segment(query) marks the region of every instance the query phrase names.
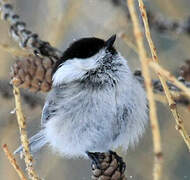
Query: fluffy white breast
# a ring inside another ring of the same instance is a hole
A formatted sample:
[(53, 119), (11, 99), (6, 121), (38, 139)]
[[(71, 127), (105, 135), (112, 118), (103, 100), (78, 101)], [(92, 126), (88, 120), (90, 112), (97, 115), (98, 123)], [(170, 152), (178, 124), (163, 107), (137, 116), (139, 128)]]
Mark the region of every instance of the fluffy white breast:
[(53, 86), (57, 86), (63, 83), (68, 83), (78, 79), (81, 79), (85, 73), (86, 73), (90, 70), (97, 68), (99, 65), (98, 60), (99, 60), (105, 56), (105, 49), (102, 49), (95, 55), (89, 58), (81, 59), (78, 58), (70, 59), (60, 65), (54, 74), (52, 79), (53, 81)]

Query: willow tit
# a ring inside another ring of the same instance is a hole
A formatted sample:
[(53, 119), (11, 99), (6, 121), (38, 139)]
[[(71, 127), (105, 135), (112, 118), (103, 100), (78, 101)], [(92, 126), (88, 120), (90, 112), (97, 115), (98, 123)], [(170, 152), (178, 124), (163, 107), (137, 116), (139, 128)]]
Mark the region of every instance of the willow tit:
[[(113, 45), (117, 35), (114, 35), (106, 41), (95, 37), (79, 39), (75, 42), (64, 52), (62, 57), (55, 65), (52, 75), (52, 88), (48, 95), (43, 109), (41, 121), (41, 131), (29, 139), (30, 148), (32, 153), (36, 152), (41, 149), (44, 145), (48, 144), (56, 151), (67, 157), (87, 157), (87, 152), (107, 152), (120, 146), (126, 149), (137, 141), (144, 131), (144, 128), (147, 121), (147, 106), (146, 95), (144, 90), (135, 78), (129, 68), (126, 59), (115, 49)], [(22, 151), (22, 146), (14, 152), (18, 153)]]

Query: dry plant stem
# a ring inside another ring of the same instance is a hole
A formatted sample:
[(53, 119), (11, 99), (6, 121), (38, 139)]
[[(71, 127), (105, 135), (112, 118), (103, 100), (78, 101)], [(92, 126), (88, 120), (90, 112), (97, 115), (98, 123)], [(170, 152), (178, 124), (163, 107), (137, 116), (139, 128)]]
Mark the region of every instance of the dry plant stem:
[(142, 69), (142, 73), (145, 80), (145, 85), (149, 102), (150, 112), (149, 110), (150, 115), (150, 119), (152, 130), (153, 138), (153, 142), (155, 157), (154, 167), (154, 171), (153, 176), (154, 174), (154, 180), (158, 180), (161, 178), (162, 170), (162, 153), (161, 140), (159, 126), (157, 118), (155, 101), (154, 100), (153, 88), (152, 87), (150, 75), (147, 62), (147, 57), (143, 42), (143, 37), (138, 20), (137, 14), (136, 13), (134, 4), (134, 0), (128, 0), (127, 2), (131, 17), (134, 28), (134, 34), (136, 38), (137, 45), (138, 47), (139, 57), (141, 61)]
[(11, 164), (14, 168), (21, 180), (27, 180), (23, 172), (17, 163), (16, 160), (12, 154), (9, 150), (7, 144), (4, 144), (3, 147), (2, 147), (5, 153), (5, 154), (10, 162)]
[(162, 67), (157, 63), (156, 63), (151, 60), (147, 60), (149, 61), (148, 64), (154, 71), (158, 73), (173, 84), (174, 85), (180, 89), (189, 97), (190, 97), (190, 88), (188, 88), (182, 83), (175, 78), (175, 76), (174, 76), (168, 71)]
[[(190, 147), (190, 139), (184, 127), (183, 122), (180, 118), (177, 111), (177, 107), (173, 99), (168, 87), (165, 79), (159, 74), (158, 75), (158, 76), (162, 85), (168, 101), (169, 106), (174, 117), (176, 121), (177, 127), (179, 128), (177, 128), (184, 139), (184, 140), (187, 145), (189, 149)], [(137, 0), (139, 1), (139, 5), (143, 21), (145, 29), (145, 32), (147, 40), (148, 41), (152, 56), (153, 61), (157, 63), (159, 62), (158, 57), (155, 46), (152, 40), (149, 26), (148, 21), (146, 10), (144, 5), (143, 0)], [(179, 86), (182, 85), (178, 82), (180, 81), (175, 81), (175, 78), (172, 78), (176, 85), (178, 84)], [(186, 92), (185, 89), (184, 91)], [(188, 91), (190, 92), (189, 89)], [(170, 77), (171, 79), (171, 76)]]
[[(172, 94), (173, 99), (174, 99), (173, 95), (175, 91), (176, 96), (178, 93), (178, 95), (182, 95), (182, 94), (187, 97), (187, 95), (186, 95), (187, 93), (185, 93), (175, 85), (169, 81), (166, 82), (169, 89)], [(152, 82), (153, 88), (155, 92), (164, 92), (164, 90), (161, 83), (159, 79), (153, 79)], [(135, 72), (133, 73), (136, 79), (144, 86), (144, 79), (141, 74), (142, 74), (140, 70), (135, 70), (137, 71), (133, 71)], [(183, 85), (185, 85), (185, 87), (190, 88), (190, 82), (188, 82), (183, 79), (182, 79), (178, 81), (182, 82)], [(161, 69), (164, 69), (161, 67), (160, 65)], [(165, 68), (164, 70), (166, 71)]]
[[(163, 76), (169, 80), (179, 88), (183, 90), (187, 96), (188, 95), (190, 98), (190, 90), (187, 88), (173, 76), (172, 76), (170, 72), (167, 71), (160, 67), (157, 63), (151, 62), (149, 62), (150, 67), (153, 69), (158, 73), (159, 73)], [(176, 125), (177, 123), (176, 129), (179, 131), (185, 142), (188, 147), (189, 151), (190, 149), (190, 138), (187, 132), (184, 127), (183, 122), (183, 121), (179, 116), (179, 115), (175, 109), (176, 109), (175, 105), (173, 106), (170, 107), (170, 108), (172, 112), (174, 117), (176, 120)]]
[(23, 153), (25, 162), (27, 169), (28, 174), (30, 179), (35, 180), (40, 180), (40, 179), (36, 174), (32, 165), (32, 157), (29, 150), (29, 142), (27, 137), (26, 126), (25, 118), (22, 111), (21, 101), (19, 88), (18, 88), (14, 86), (13, 92), (15, 97), (15, 101), (16, 111), (17, 119), (19, 127), (20, 133), (21, 142), (23, 147)]
[[(145, 29), (145, 32), (147, 40), (148, 41), (152, 56), (153, 61), (157, 62), (157, 63), (159, 62), (157, 54), (156, 49), (152, 40), (149, 27), (147, 15), (144, 4), (142, 0), (137, 0), (139, 1), (139, 5), (143, 21)], [(158, 74), (158, 76), (163, 87), (165, 93), (168, 100), (168, 102), (170, 107), (175, 106), (175, 102), (173, 100), (168, 87), (166, 81), (162, 76)]]
[(165, 105), (168, 104), (167, 100), (165, 95), (155, 93), (154, 95), (155, 101), (159, 102)]
[[(185, 109), (186, 107), (186, 109), (189, 108), (189, 104), (187, 105), (182, 102), (180, 102), (181, 97), (184, 97), (183, 94), (181, 96), (180, 93), (176, 94), (175, 92), (174, 95), (175, 93), (174, 97), (173, 94), (173, 92), (172, 91), (172, 96), (176, 103), (176, 104), (181, 105), (179, 106)], [(154, 95), (155, 101), (159, 102), (167, 106), (168, 106), (168, 102), (167, 97), (163, 94), (155, 93)]]

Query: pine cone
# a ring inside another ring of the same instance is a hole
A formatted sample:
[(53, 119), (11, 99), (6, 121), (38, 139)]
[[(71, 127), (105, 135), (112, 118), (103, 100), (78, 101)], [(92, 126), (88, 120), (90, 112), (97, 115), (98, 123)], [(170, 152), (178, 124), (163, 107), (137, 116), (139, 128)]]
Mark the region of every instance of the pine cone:
[(127, 180), (124, 174), (125, 170), (125, 164), (122, 159), (122, 158), (118, 156), (115, 152), (109, 151), (111, 152), (105, 153), (97, 153), (99, 152), (94, 153), (88, 152), (88, 155), (90, 159), (92, 159), (92, 180)]
[(51, 88), (52, 82), (51, 75), (54, 63), (55, 63), (52, 59), (48, 58), (43, 58), (36, 56), (31, 55), (26, 59), (22, 60), (20, 59), (15, 62), (11, 69), (11, 83), (18, 87), (24, 88), (28, 88), (29, 90), (37, 92), (38, 91), (46, 92), (50, 90)]
[(180, 69), (180, 74), (186, 81), (190, 81), (190, 60), (186, 60), (185, 63), (185, 65), (181, 66)]

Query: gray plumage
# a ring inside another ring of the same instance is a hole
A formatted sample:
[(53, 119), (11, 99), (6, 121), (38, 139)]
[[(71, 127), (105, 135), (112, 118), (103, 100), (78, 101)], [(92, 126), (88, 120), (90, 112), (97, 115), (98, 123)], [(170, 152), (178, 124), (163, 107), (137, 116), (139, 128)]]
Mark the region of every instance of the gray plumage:
[[(68, 59), (58, 66), (53, 76), (53, 86), (47, 97), (42, 114), (42, 130), (30, 139), (30, 144), (32, 153), (46, 144), (50, 145), (56, 152), (68, 157), (86, 157), (86, 152), (106, 152), (121, 146), (125, 149), (127, 149), (129, 145), (133, 145), (137, 141), (144, 131), (144, 128), (147, 121), (147, 104), (145, 92), (139, 83), (133, 76), (127, 64), (127, 61), (118, 52), (110, 53), (106, 47), (102, 47), (97, 53), (90, 57), (84, 58), (76, 58)], [(23, 148), (19, 148), (16, 153), (20, 152)]]
[[(29, 145), (31, 153), (33, 154), (35, 153), (43, 147), (47, 142), (44, 136), (44, 135), (43, 131), (41, 131), (39, 132), (33, 136), (29, 139)], [(14, 154), (21, 153), (22, 153), (23, 148), (22, 147), (21, 145), (20, 147), (15, 150), (14, 153)]]

